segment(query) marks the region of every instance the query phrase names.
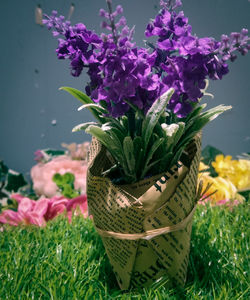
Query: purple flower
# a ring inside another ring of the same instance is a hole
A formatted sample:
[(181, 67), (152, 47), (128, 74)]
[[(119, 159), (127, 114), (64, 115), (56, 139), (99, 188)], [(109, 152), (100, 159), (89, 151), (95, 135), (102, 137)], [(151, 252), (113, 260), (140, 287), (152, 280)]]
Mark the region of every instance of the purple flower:
[(172, 111), (180, 118), (186, 117), (192, 110), (195, 105), (203, 95), (203, 90), (205, 86), (205, 79), (209, 78), (215, 80), (222, 79), (229, 71), (227, 63), (228, 60), (234, 61), (237, 57), (236, 52), (245, 55), (250, 49), (248, 33), (248, 29), (243, 29), (239, 32), (234, 32), (229, 35), (222, 35), (221, 40), (217, 41), (211, 37), (200, 38), (192, 34), (192, 28), (183, 12), (176, 9), (181, 6), (181, 0), (159, 0), (162, 8), (155, 18), (147, 26), (145, 33), (147, 38), (156, 37), (156, 43), (148, 43), (151, 49), (137, 47), (133, 40), (134, 27), (130, 29), (124, 16), (122, 6), (118, 5), (113, 12), (111, 2), (107, 0), (108, 10), (101, 9), (99, 14), (103, 19), (101, 26), (108, 32), (99, 35), (87, 29), (85, 25), (80, 23), (73, 26), (61, 16), (57, 17), (57, 12), (53, 11), (51, 16), (45, 16), (44, 24), (52, 31), (54, 36), (58, 37), (58, 47), (56, 51), (59, 59), (70, 59), (72, 76), (79, 76), (85, 67), (90, 80), (85, 89), (87, 94), (96, 102), (105, 101), (110, 114), (116, 118), (127, 113), (130, 108), (128, 103), (132, 103), (145, 113), (157, 98), (170, 88), (174, 88), (175, 92), (169, 102), (168, 109)]
[(89, 64), (95, 63), (97, 62), (95, 50), (101, 47), (102, 43), (101, 39), (98, 35), (91, 31), (86, 29), (86, 25), (79, 23), (72, 27), (68, 21), (64, 22), (64, 16), (57, 17), (57, 12), (53, 11), (51, 16), (44, 16), (47, 18), (43, 21), (49, 29), (53, 28), (55, 30), (53, 32), (55, 36), (62, 35), (65, 39), (59, 38), (58, 41), (58, 48), (56, 49), (57, 55), (59, 59), (70, 59), (71, 63), (72, 75), (78, 77), (81, 73), (83, 68)]
[(192, 107), (190, 103), (186, 102), (178, 102), (175, 106), (173, 110), (173, 111), (177, 116), (177, 117), (181, 118), (185, 117), (192, 111)]
[(38, 162), (39, 162), (43, 161), (44, 157), (44, 155), (42, 151), (40, 150), (35, 151), (35, 156), (34, 160)]
[(233, 52), (237, 51), (243, 55), (247, 54), (249, 50), (249, 37), (247, 36), (248, 32), (248, 30), (244, 28), (243, 28), (240, 33), (236, 32), (232, 32), (229, 37), (226, 35), (222, 35), (221, 38), (220, 47), (218, 48), (217, 55), (221, 55), (221, 60), (225, 62), (225, 61), (229, 60), (233, 61), (238, 57)]
[(182, 4), (181, 0), (160, 0), (160, 5), (165, 9), (171, 10), (179, 7), (183, 5)]

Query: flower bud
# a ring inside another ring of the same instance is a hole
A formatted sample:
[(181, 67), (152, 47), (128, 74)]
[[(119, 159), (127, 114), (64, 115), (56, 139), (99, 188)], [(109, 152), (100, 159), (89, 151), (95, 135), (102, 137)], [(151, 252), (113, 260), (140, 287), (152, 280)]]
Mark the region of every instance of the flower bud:
[(229, 41), (229, 37), (227, 35), (223, 34), (222, 33), (221, 40), (225, 43), (227, 43)]
[(241, 34), (243, 35), (247, 35), (248, 33), (248, 29), (244, 28), (241, 30)]
[(122, 14), (123, 13), (123, 9), (121, 5), (118, 5), (116, 8), (117, 15), (118, 14)]
[(99, 14), (100, 17), (105, 17), (106, 15), (106, 11), (104, 9), (100, 9)]

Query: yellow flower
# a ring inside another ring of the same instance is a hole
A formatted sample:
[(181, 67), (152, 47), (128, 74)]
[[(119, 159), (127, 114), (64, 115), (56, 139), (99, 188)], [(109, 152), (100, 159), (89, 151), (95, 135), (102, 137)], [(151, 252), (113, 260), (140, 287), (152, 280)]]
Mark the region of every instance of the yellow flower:
[(201, 172), (209, 169), (209, 166), (208, 166), (202, 162), (200, 162), (199, 167), (199, 171)]
[(212, 165), (219, 176), (225, 179), (229, 180), (235, 185), (238, 190), (245, 190), (250, 189), (250, 160), (241, 159), (239, 160), (232, 160), (231, 156), (217, 155), (216, 158), (215, 162), (212, 162)]
[(212, 185), (209, 190), (208, 190), (204, 196), (205, 197), (209, 196), (209, 200), (211, 201), (211, 204), (216, 205), (217, 202), (227, 199), (227, 200), (234, 199), (238, 198), (237, 190), (233, 183), (232, 182), (221, 177), (212, 177), (207, 173), (203, 173), (199, 175), (199, 180), (203, 182), (203, 187), (202, 191), (203, 193), (205, 189), (208, 184), (212, 184)]
[(235, 173), (234, 180), (235, 184), (239, 190), (245, 190), (250, 189), (250, 161), (248, 160), (240, 159), (237, 164), (235, 168)]
[(234, 173), (234, 168), (232, 158), (232, 156), (225, 156), (222, 154), (218, 155), (217, 155), (215, 160), (216, 161), (212, 162), (212, 165), (219, 176), (224, 177), (229, 173), (232, 174)]

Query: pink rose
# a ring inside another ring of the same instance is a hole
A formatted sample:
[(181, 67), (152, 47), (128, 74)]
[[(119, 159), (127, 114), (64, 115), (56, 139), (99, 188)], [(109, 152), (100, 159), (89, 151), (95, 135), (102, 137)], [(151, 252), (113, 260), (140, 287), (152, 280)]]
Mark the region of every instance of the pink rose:
[(47, 197), (52, 197), (58, 194), (58, 190), (57, 185), (53, 182), (52, 177), (53, 179), (54, 174), (58, 173), (62, 175), (68, 172), (73, 173), (75, 177), (74, 185), (75, 189), (80, 190), (84, 195), (86, 192), (86, 181), (87, 165), (85, 161), (78, 160), (74, 160), (69, 157), (65, 155), (61, 155), (63, 156), (58, 156), (54, 158), (50, 161), (46, 163), (39, 163), (33, 167), (32, 166), (31, 172), (31, 176), (33, 183), (33, 187), (35, 191), (38, 195), (43, 195)]

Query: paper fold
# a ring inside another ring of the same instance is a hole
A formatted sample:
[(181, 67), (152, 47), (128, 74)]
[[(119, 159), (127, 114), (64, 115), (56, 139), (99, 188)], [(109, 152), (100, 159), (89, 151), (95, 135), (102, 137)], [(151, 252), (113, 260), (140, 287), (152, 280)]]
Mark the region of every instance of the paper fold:
[(142, 234), (148, 231), (155, 231), (181, 223), (194, 211), (197, 179), (200, 156), (200, 137), (197, 137), (186, 149), (187, 154), (184, 165), (181, 161), (169, 171), (139, 182), (135, 184), (118, 186), (113, 184), (110, 179), (101, 176), (102, 172), (110, 168), (111, 164), (105, 148), (96, 139), (92, 140), (89, 155), (89, 164), (87, 182), (87, 195), (90, 212), (93, 216), (95, 225), (98, 228), (108, 256), (121, 289), (140, 286), (150, 286), (157, 278), (166, 277), (182, 286), (185, 281), (189, 253), (192, 222), (188, 221), (185, 228), (177, 231), (165, 233), (150, 238), (131, 240), (111, 237), (105, 233), (110, 232), (129, 235)]

